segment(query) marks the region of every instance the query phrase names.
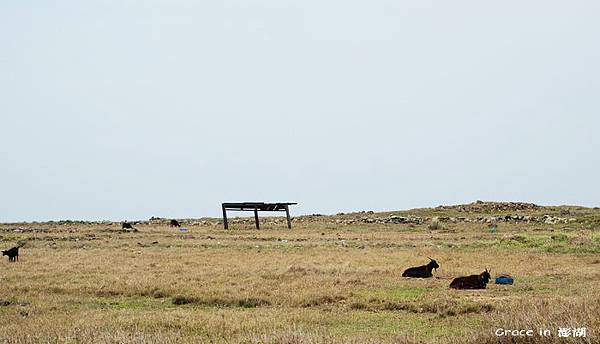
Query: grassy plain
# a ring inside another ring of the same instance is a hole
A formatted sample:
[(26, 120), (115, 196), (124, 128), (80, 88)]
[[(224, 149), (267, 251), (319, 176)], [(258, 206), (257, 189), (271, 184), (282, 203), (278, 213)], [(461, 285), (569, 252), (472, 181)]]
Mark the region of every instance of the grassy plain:
[[(494, 211), (459, 212), (453, 209), (423, 209), (375, 214), (361, 213), (294, 218), (294, 229), (286, 230), (283, 218), (264, 218), (262, 230), (255, 230), (248, 219), (235, 220), (229, 231), (224, 231), (218, 219), (183, 220), (184, 233), (161, 222), (137, 224), (138, 232), (122, 231), (117, 223), (60, 222), (0, 224), (0, 244), (4, 249), (23, 241), (19, 263), (9, 263), (5, 256), (0, 265), (0, 342), (17, 343), (58, 342), (78, 343), (101, 342), (172, 343), (490, 343), (528, 342), (555, 343), (600, 343), (600, 210), (575, 207), (547, 207), (528, 211), (496, 211), (501, 214), (542, 215), (549, 214), (571, 219), (568, 223), (548, 224), (537, 222), (500, 222), (495, 233), (485, 223), (444, 221), (436, 228), (428, 221), (418, 224), (343, 222), (349, 220), (393, 215), (487, 217)], [(481, 273), (488, 266), (494, 275), (505, 271), (517, 279), (513, 286), (489, 285), (487, 290), (458, 291), (447, 288), (453, 276)], [(427, 263), (427, 256), (435, 258), (441, 266), (434, 278), (422, 280), (401, 278), (403, 268)], [(551, 329), (552, 337), (517, 338), (495, 337), (495, 329)], [(558, 327), (587, 327), (587, 338), (565, 340), (556, 336)]]

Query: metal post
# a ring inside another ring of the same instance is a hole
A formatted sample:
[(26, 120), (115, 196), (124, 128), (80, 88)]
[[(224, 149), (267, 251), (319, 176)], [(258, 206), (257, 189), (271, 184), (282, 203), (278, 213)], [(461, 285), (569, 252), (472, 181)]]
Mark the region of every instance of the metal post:
[(227, 230), (228, 228), (228, 223), (226, 211), (226, 208), (224, 204), (222, 204), (222, 208), (224, 224), (224, 229)]
[(286, 216), (287, 218), (287, 223), (288, 229), (291, 229), (291, 223), (289, 211), (289, 206), (287, 205), (285, 205)]
[(255, 219), (256, 229), (260, 229), (259, 223), (258, 212), (257, 208), (255, 208), (254, 211), (254, 215)]

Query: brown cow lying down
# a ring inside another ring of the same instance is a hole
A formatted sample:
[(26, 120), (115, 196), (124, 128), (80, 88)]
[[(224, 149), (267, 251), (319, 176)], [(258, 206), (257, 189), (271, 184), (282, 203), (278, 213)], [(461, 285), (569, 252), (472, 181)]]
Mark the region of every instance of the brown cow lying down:
[(488, 272), (487, 267), (485, 271), (478, 275), (473, 275), (462, 277), (458, 277), (453, 280), (450, 285), (450, 288), (459, 289), (485, 289), (487, 284), (491, 278), (489, 271)]

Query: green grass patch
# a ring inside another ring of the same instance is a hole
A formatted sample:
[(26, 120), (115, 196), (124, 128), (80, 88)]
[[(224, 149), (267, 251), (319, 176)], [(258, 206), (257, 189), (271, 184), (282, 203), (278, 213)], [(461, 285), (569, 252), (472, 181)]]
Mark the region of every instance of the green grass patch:
[(550, 253), (600, 253), (600, 241), (595, 235), (588, 238), (584, 237), (579, 237), (575, 235), (570, 235), (562, 233), (548, 235), (546, 234), (542, 235), (522, 234), (514, 235), (510, 237), (488, 240), (479, 240), (467, 245), (468, 247), (477, 248), (494, 248), (510, 250), (517, 249), (532, 249)]
[(236, 298), (232, 299), (218, 298), (199, 298), (180, 295), (173, 297), (171, 301), (172, 305), (183, 305), (190, 304), (207, 307), (228, 308), (232, 307), (251, 308), (261, 307), (270, 305), (270, 302), (267, 300), (256, 298)]
[(465, 336), (468, 331), (481, 326), (483, 322), (483, 317), (476, 315), (472, 315), (450, 318), (433, 318), (424, 314), (414, 314), (403, 312), (394, 312), (390, 311), (376, 312), (354, 311), (338, 319), (332, 324), (331, 331), (334, 335), (351, 336), (361, 335), (366, 336), (386, 337), (395, 336), (411, 338), (422, 340), (445, 337), (460, 337)]
[(398, 287), (374, 290), (364, 294), (365, 296), (370, 297), (374, 297), (387, 300), (394, 301), (410, 301), (418, 299), (427, 294), (429, 290), (427, 288), (419, 287), (413, 287), (402, 286)]
[(109, 309), (118, 310), (137, 310), (150, 309), (167, 308), (172, 305), (166, 302), (162, 302), (156, 299), (148, 297), (137, 297), (133, 298), (129, 297), (122, 297), (118, 298), (100, 298), (94, 301), (91, 308)]
[(581, 221), (584, 225), (586, 228), (594, 230), (600, 230), (600, 212), (595, 212), (594, 214), (590, 214), (583, 217)]
[(417, 319), (406, 317), (401, 317), (397, 314), (389, 312), (374, 313), (368, 312), (353, 312), (348, 315), (343, 317), (333, 324), (332, 332), (337, 335), (357, 335), (357, 334), (382, 336), (399, 335), (411, 328), (416, 327)]
[(300, 305), (303, 307), (315, 307), (323, 305), (329, 305), (338, 303), (342, 301), (346, 300), (346, 297), (339, 295), (322, 295), (324, 296), (319, 296), (307, 299)]

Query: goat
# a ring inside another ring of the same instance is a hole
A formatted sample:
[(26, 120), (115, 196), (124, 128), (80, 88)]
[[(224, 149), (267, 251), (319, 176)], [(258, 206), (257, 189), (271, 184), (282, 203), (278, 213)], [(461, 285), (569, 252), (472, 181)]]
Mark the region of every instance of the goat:
[(455, 278), (450, 284), (450, 288), (457, 289), (485, 289), (487, 284), (491, 278), (490, 274), (491, 270), (489, 272), (487, 267), (485, 271), (478, 275), (473, 275)]
[(430, 258), (430, 262), (426, 265), (416, 267), (412, 267), (407, 269), (403, 272), (402, 277), (428, 278), (433, 276), (431, 271), (440, 267), (434, 259)]
[(20, 244), (7, 250), (3, 250), (2, 253), (3, 257), (4, 255), (8, 256), (9, 260), (9, 262), (17, 262), (18, 260), (19, 252), (19, 248), (23, 246), (24, 245)]
[(180, 224), (177, 220), (173, 219), (171, 220), (170, 221), (170, 226), (173, 227), (178, 227), (182, 226)]

